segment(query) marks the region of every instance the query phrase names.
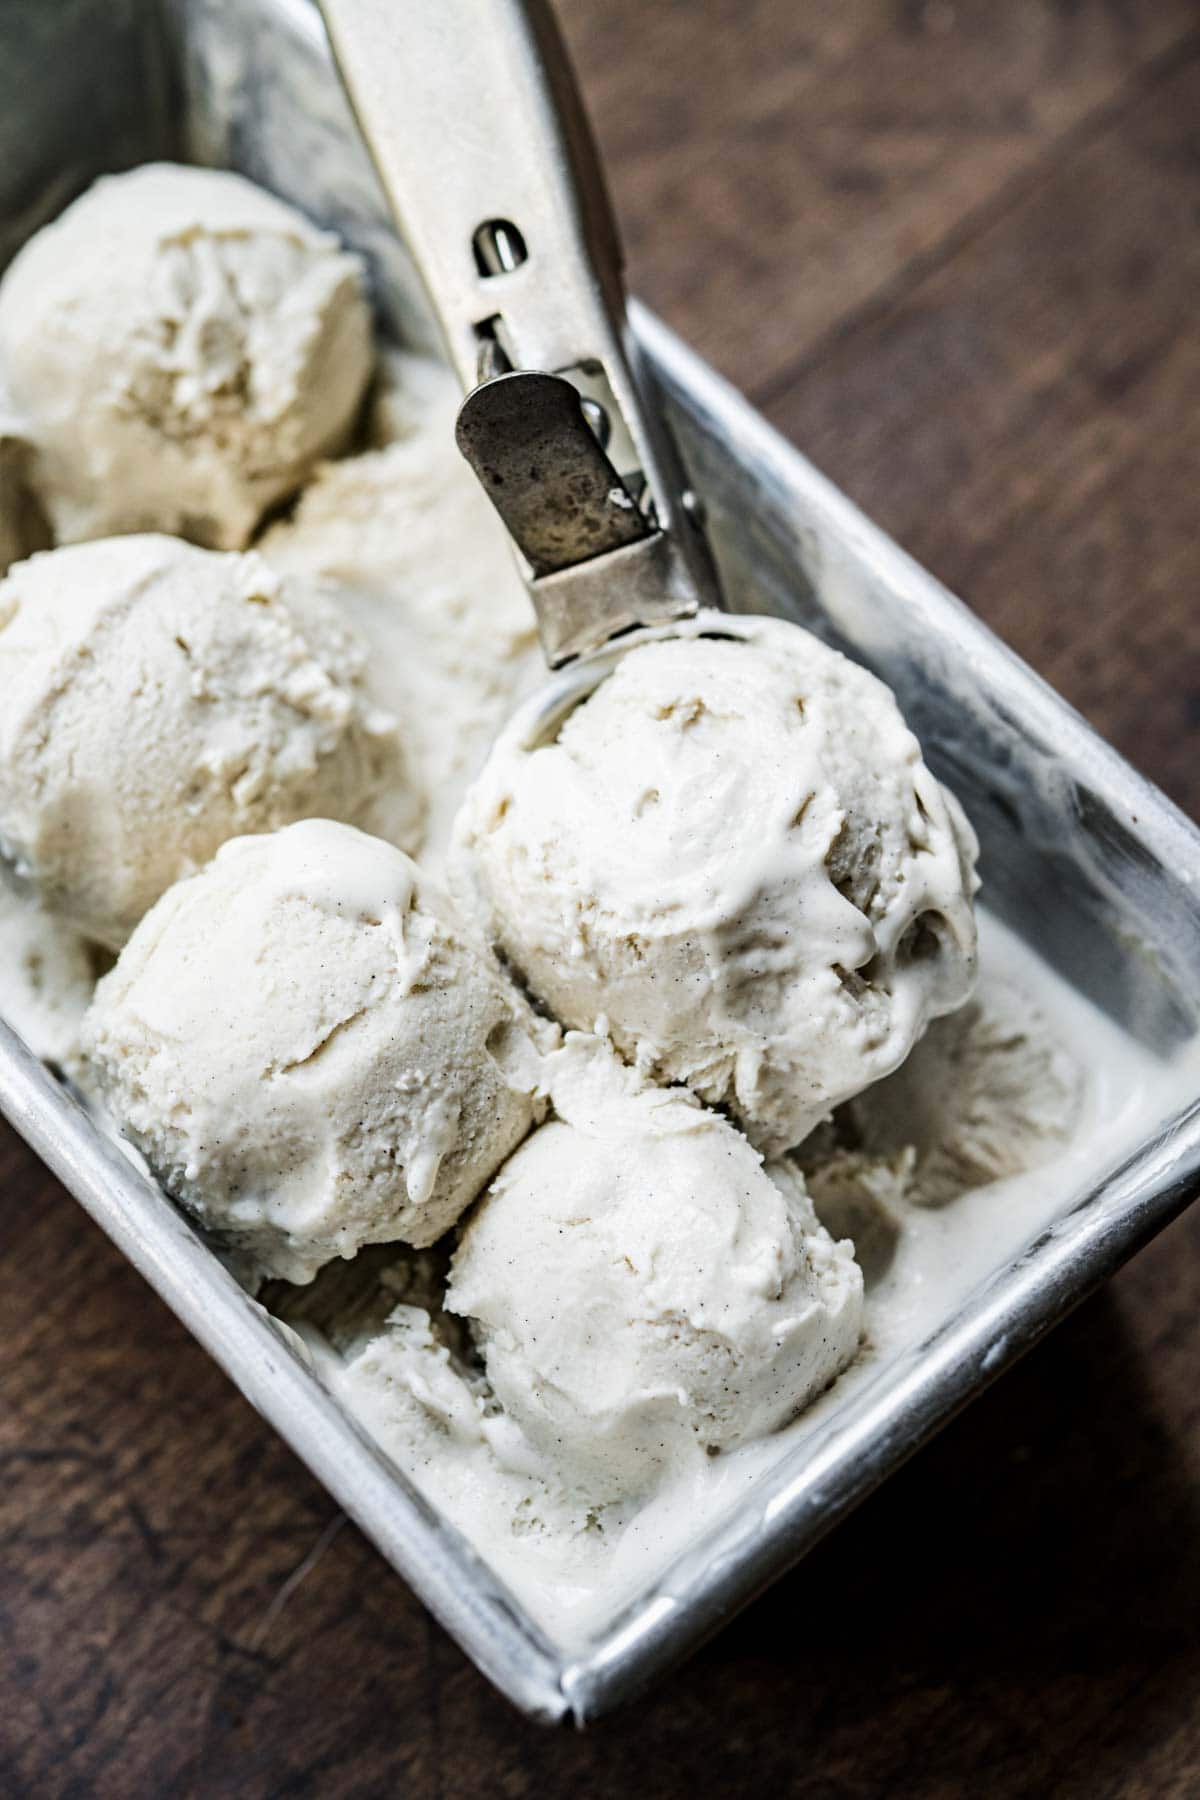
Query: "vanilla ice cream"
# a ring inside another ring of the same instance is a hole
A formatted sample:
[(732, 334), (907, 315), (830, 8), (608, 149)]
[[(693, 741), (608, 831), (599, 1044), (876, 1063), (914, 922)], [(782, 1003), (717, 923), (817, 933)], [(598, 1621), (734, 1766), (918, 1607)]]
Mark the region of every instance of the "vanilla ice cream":
[(91, 997), (97, 971), (92, 947), (64, 921), (48, 911), (34, 895), (16, 884), (0, 864), (0, 1017), (17, 1032), (34, 1055), (56, 1064), (69, 1062), (76, 1046), (78, 1030)]
[(154, 163), (99, 182), (24, 247), (0, 282), (0, 369), (34, 451), (32, 480), (60, 543), (130, 531), (166, 530), (216, 548), (242, 548), (267, 507), (296, 489), (316, 459), (343, 447), (355, 421), (372, 365), (371, 327), (360, 262), (291, 207), (233, 173)]
[(444, 897), (400, 850), (347, 826), (311, 819), (271, 835), (233, 840), (202, 873), (171, 888), (142, 922), (97, 991), (82, 1031), (82, 1049), (91, 1079), (122, 1132), (139, 1147), (169, 1192), (266, 1273), (306, 1282), (323, 1263), (375, 1242), (433, 1243), (456, 1219), (534, 1122), (539, 1063), (530, 1021), (489, 956), (463, 933)]
[(722, 1449), (775, 1430), (831, 1382), (855, 1354), (862, 1320), (862, 1281), (848, 1244), (836, 1244), (819, 1225), (796, 1172), (764, 1162), (741, 1133), (686, 1092), (655, 1090), (586, 1038), (575, 1036), (550, 1061), (550, 1091), (556, 1115), (511, 1156), (467, 1224), (451, 1267), (445, 1305), (469, 1320), (490, 1385), (506, 1416), (564, 1478), (580, 1482), (598, 1499), (644, 1487), (681, 1455)]
[(901, 1170), (903, 1196), (915, 1204), (942, 1206), (967, 1192), (1039, 1167), (1069, 1142), (1079, 1126), (1083, 1101), (1082, 1070), (1031, 996), (1010, 980), (993, 976), (966, 1007), (933, 1025), (906, 1063), (890, 1077), (849, 1103), (836, 1118), (827, 1151), (816, 1143), (802, 1161), (825, 1172), (811, 1176), (811, 1184), (823, 1186), (853, 1166), (869, 1185), (885, 1181), (884, 1169)]
[(931, 1018), (961, 1005), (973, 981), (976, 941), (973, 907), (975, 837), (956, 803), (931, 775), (890, 691), (870, 674), (799, 629), (777, 620), (712, 615), (631, 649), (546, 741), (532, 707), (506, 731), (464, 806), (460, 827), (463, 891), (473, 893), (491, 935), (532, 989), (564, 1025), (603, 1031), (640, 1070), (658, 1080), (685, 1082), (710, 1104), (728, 1105), (762, 1147), (775, 1151), (799, 1142), (836, 1105), (898, 1067)]
[[(793, 1495), (846, 1417), (865, 1417), (884, 1382), (911, 1377), (928, 1359), (930, 1331), (955, 1321), (973, 1296), (1110, 1173), (1133, 1129), (1148, 1129), (1197, 1091), (1194, 1051), (1173, 1069), (1164, 1095), (1162, 1066), (983, 911), (979, 1017), (995, 1016), (997, 992), (1021, 997), (1025, 1032), (1040, 1036), (1030, 1018), (1053, 1022), (1054, 1062), (1070, 1068), (1079, 1104), (1055, 1147), (1043, 1140), (1040, 1164), (1018, 1173), (1019, 1144), (1011, 1145), (1006, 1176), (936, 1207), (914, 1203), (912, 1155), (885, 1161), (860, 1152), (860, 1170), (872, 1172), (856, 1196), (856, 1257), (865, 1263), (864, 1338), (859, 1352), (829, 1390), (778, 1431), (708, 1456), (682, 1432), (664, 1441), (672, 1462), (645, 1489), (600, 1501), (554, 1477), (554, 1465), (571, 1467), (574, 1436), (543, 1455), (491, 1392), (479, 1369), (443, 1308), (440, 1255), (379, 1250), (323, 1273), (314, 1289), (268, 1297), (303, 1334), (323, 1380), (438, 1511), (457, 1527), (562, 1651), (581, 1654), (673, 1565), (669, 1594), (685, 1557), (723, 1557)], [(516, 1298), (517, 1270), (510, 1277), (514, 1311), (529, 1306), (534, 1330), (547, 1305), (530, 1259), (525, 1293)], [(560, 1059), (550, 1059), (550, 1086), (566, 1112), (572, 1105)], [(937, 1055), (947, 1028), (936, 1023), (913, 1056)], [(593, 1351), (597, 1383), (616, 1349), (616, 1333)], [(1008, 1113), (1018, 1140), (1022, 1108), (1039, 1109), (1034, 1091)], [(516, 1165), (542, 1140), (542, 1127), (511, 1161)], [(1025, 1062), (1031, 1083), (1045, 1044)], [(814, 1201), (823, 1169), (806, 1178)], [(869, 1105), (869, 1094), (838, 1114)]]
[(533, 610), (515, 567), (505, 531), (454, 443), (454, 420), (462, 394), (450, 371), (427, 359), (394, 352), (384, 359), (386, 376), (372, 412), (372, 430), (380, 448), (322, 466), (303, 494), (292, 517), (273, 526), (258, 546), (273, 565), (286, 572), (329, 579), (339, 585), (340, 602), (372, 648), (369, 676), (375, 698), (399, 716), (414, 776), (429, 812), (424, 859), (442, 857), (460, 801), (517, 700), (545, 679)]
[(318, 814), (365, 823), (385, 819), (401, 839), (419, 830), (419, 808), (407, 785), (394, 721), (369, 702), (362, 686), (364, 651), (337, 614), (301, 581), (286, 582), (253, 553), (209, 553), (165, 536), (143, 535), (58, 549), (14, 566), (0, 586), (0, 848), (55, 909), (96, 940), (117, 948), (168, 884), (204, 863), (227, 838)]

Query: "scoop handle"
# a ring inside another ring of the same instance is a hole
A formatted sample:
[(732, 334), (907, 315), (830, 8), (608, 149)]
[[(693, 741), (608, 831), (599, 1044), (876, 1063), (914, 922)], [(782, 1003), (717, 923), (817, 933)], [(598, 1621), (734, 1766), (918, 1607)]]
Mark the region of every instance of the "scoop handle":
[[(625, 556), (612, 577), (627, 587), (606, 617), (598, 568), (591, 566), (574, 605), (570, 569), (555, 572), (554, 624), (548, 636), (535, 573), (526, 560), (525, 575), (543, 624), (543, 641), (552, 664), (601, 642), (629, 623), (629, 567), (645, 562), (636, 584), (639, 622), (683, 616), (716, 599), (710, 565), (697, 522), (682, 501), (682, 480), (669, 435), (642, 391), (637, 347), (628, 328), (617, 230), (590, 128), (552, 12), (541, 0), (321, 0), (333, 52), (395, 217), (417, 263), (465, 390), (495, 375), (562, 374), (587, 397), (564, 454), (580, 452), (578, 432), (599, 421), (616, 482), (633, 491), (653, 554)], [(499, 490), (489, 490), (518, 547), (522, 547)], [(485, 409), (489, 427), (504, 428), (499, 409)]]
[(498, 311), (504, 312), (516, 366), (551, 371), (571, 364), (583, 353), (598, 354), (624, 309), (619, 243), (600, 166), (553, 17), (541, 0), (417, 0), (323, 0), (323, 11), (338, 64), (395, 215), (426, 283), (464, 387), (475, 386), (485, 328)]

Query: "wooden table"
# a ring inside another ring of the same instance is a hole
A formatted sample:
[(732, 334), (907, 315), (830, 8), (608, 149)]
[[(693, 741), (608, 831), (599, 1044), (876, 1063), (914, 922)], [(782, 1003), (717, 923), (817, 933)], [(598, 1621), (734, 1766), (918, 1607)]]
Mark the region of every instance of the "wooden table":
[[(24, 1147), (0, 1138), (3, 1364), (0, 1468), (0, 1789), (7, 1795), (597, 1796), (1192, 1795), (1200, 1789), (1200, 1208), (1175, 1226), (780, 1585), (645, 1702), (579, 1736), (527, 1725), (500, 1700)], [(629, 243), (633, 284), (902, 542), (935, 570), (1184, 807), (1197, 811), (1200, 398), (1200, 18), (1190, 0), (562, 0)]]

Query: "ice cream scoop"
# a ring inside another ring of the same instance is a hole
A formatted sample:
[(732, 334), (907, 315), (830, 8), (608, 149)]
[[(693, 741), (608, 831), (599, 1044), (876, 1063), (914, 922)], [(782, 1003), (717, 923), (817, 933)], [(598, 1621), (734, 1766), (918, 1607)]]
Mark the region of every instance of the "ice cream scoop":
[(566, 1026), (605, 1032), (642, 1073), (662, 1082), (685, 1082), (708, 1103), (729, 1107), (759, 1144), (776, 1151), (797, 1143), (836, 1105), (897, 1068), (931, 1019), (960, 1005), (971, 991), (976, 942), (973, 908), (975, 838), (958, 805), (928, 769), (890, 691), (869, 673), (803, 631), (777, 620), (706, 614), (632, 647), (601, 670), (586, 667), (549, 717), (531, 701), (504, 731), (460, 818), (460, 877), (496, 943), (536, 996)]
[(203, 872), (172, 887), (142, 922), (94, 996), (80, 1039), (89, 1077), (122, 1132), (141, 1149), (168, 1191), (265, 1273), (306, 1282), (323, 1263), (374, 1242), (432, 1243), (452, 1224), (534, 1122), (539, 1069), (532, 1022), (495, 965), (458, 923), (445, 897), (401, 851), (348, 826), (310, 819), (273, 834), (230, 841)]
[[(725, 624), (716, 613), (689, 624), (712, 585), (701, 532), (661, 419), (642, 391), (625, 321), (619, 246), (562, 47), (541, 4), (502, 0), (483, 34), (466, 14), (428, 13), (399, 35), (386, 0), (321, 0), (337, 58), (393, 208), (416, 255), (467, 395), (456, 424), (457, 439), (517, 549), (550, 666), (590, 657), (635, 627), (657, 627), (666, 642), (625, 637), (608, 662), (527, 703), (465, 804), (462, 838), (491, 935), (537, 996), (567, 1026), (602, 1030), (646, 1075), (688, 1082), (705, 1100), (730, 1106), (761, 1143), (775, 1151), (797, 1143), (837, 1104), (897, 1067), (931, 1019), (967, 998), (974, 968), (974, 838), (964, 817), (928, 771), (888, 689), (804, 633), (779, 621)], [(432, 164), (421, 153), (436, 114), (469, 120)], [(412, 104), (394, 104), (406, 68), (420, 70)]]
[(364, 651), (356, 636), (309, 582), (283, 579), (255, 554), (207, 552), (169, 537), (147, 534), (66, 547), (15, 565), (0, 587), (0, 848), (54, 909), (96, 940), (118, 949), (145, 911), (172, 882), (206, 862), (226, 839), (316, 814), (376, 825), (405, 842), (417, 834), (420, 810), (408, 784), (394, 720), (370, 702), (363, 686)]
[[(463, 834), (490, 933), (537, 996), (567, 1026), (602, 1029), (649, 1076), (686, 1081), (706, 1100), (728, 1106), (772, 1150), (796, 1143), (838, 1103), (898, 1066), (931, 1018), (960, 1004), (969, 992), (974, 960), (974, 836), (927, 768), (887, 689), (809, 636), (781, 622), (687, 624), (711, 585), (701, 537), (660, 417), (642, 392), (625, 325), (619, 250), (562, 51), (543, 6), (503, 0), (484, 34), (465, 16), (429, 15), (398, 35), (384, 0), (322, 0), (335, 50), (390, 199), (418, 258), (466, 394), (456, 437), (517, 549), (550, 665), (588, 657), (629, 628), (656, 625), (669, 639), (651, 645), (626, 636), (624, 658), (527, 704), (466, 803)], [(471, 120), (433, 167), (418, 152), (434, 109)], [(405, 65), (422, 73), (413, 105), (394, 104)]]
[(686, 1456), (723, 1450), (782, 1426), (834, 1379), (856, 1352), (862, 1319), (862, 1279), (848, 1244), (836, 1244), (818, 1223), (796, 1171), (765, 1163), (740, 1132), (681, 1090), (661, 1091), (643, 1083), (601, 1047), (576, 1036), (549, 1060), (554, 1113), (505, 1164), (464, 1230), (451, 1270), (446, 1305), (469, 1320), (490, 1384), (507, 1417), (548, 1464), (600, 1501), (641, 1490)]
[(316, 459), (343, 446), (356, 417), (372, 365), (371, 330), (360, 261), (291, 207), (231, 172), (153, 163), (100, 181), (25, 246), (0, 282), (0, 369), (33, 450), (30, 478), (60, 543), (132, 531), (166, 530), (218, 549), (245, 545), (266, 508), (296, 489)]
[(410, 7), (399, 32), (391, 0), (320, 0), (335, 56), (393, 213), (426, 284), (451, 360), (467, 392), (457, 423), (457, 441), (507, 528), (534, 606), (546, 660), (554, 667), (630, 627), (686, 616), (715, 591), (707, 548), (664, 419), (643, 393), (638, 346), (626, 323), (619, 241), (587, 122), (550, 9), (539, 0), (492, 0), (485, 30), (471, 7)]

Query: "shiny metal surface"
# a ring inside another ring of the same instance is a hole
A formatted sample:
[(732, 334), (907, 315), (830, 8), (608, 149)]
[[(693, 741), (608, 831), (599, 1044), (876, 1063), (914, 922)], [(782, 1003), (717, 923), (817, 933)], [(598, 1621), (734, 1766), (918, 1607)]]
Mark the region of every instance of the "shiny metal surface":
[(482, 382), (465, 398), (457, 419), (457, 441), (533, 575), (528, 590), (537, 615), (543, 654), (552, 671), (633, 628), (694, 616), (698, 609), (694, 589), (680, 586), (681, 565), (669, 536), (646, 519), (633, 490), (615, 470), (584, 410), (587, 404), (569, 380), (534, 371), (510, 371)]
[(653, 530), (606, 454), (585, 413), (581, 397), (571, 383), (556, 375), (524, 370), (502, 373), (479, 384), (464, 400), (455, 425), (458, 444), (535, 576), (540, 578), (645, 539)]
[[(321, 1388), (297, 1344), (235, 1282), (156, 1187), (102, 1136), (50, 1075), (0, 1026), (0, 1107), (511, 1701), (540, 1719), (591, 1718), (637, 1690), (809, 1549), (834, 1523), (1185, 1204), (1200, 1177), (1200, 1104), (1187, 1108), (1151, 1139), (1132, 1143), (1092, 1192), (1064, 1194), (1055, 1223), (1010, 1257), (952, 1316), (930, 1319), (927, 1339), (828, 1419), (800, 1457), (782, 1460), (729, 1518), (707, 1530), (582, 1656), (565, 1657)], [(892, 682), (936, 769), (956, 787), (980, 831), (989, 901), (1015, 929), (1146, 1045), (1163, 1053), (1195, 1034), (1200, 1016), (1200, 833), (657, 321), (635, 306), (631, 322), (645, 366), (661, 390), (692, 479), (706, 505), (727, 592), (734, 604), (794, 618), (851, 651)], [(167, 13), (170, 66), (183, 86), (187, 140), (195, 151), (242, 168), (341, 230), (371, 256), (382, 312), (406, 336), (428, 343), (428, 316), (355, 136), (312, 9), (302, 0), (194, 0)], [(77, 184), (129, 151), (97, 111), (86, 155), (70, 153)], [(24, 135), (28, 170), (54, 171), (54, 109), (32, 107)], [(85, 29), (89, 51), (129, 15), (99, 4), (72, 7), (61, 31)], [(61, 182), (28, 198), (29, 226), (66, 198)], [(174, 148), (169, 119), (143, 121), (144, 150)], [(47, 27), (34, 46), (38, 58), (80, 53)], [(579, 665), (555, 684), (564, 705), (595, 672)], [(27, 91), (47, 91), (44, 68)]]
[[(633, 616), (639, 623), (684, 616), (717, 598), (703, 533), (681, 502), (681, 476), (671, 440), (641, 392), (638, 359), (627, 327), (620, 244), (602, 172), (563, 43), (547, 0), (441, 0), (437, 6), (406, 6), (394, 0), (321, 0), (337, 62), (387, 200), (416, 261), (465, 390), (498, 367), (545, 376), (589, 368), (602, 376), (619, 438), (634, 445), (635, 468), (579, 482), (580, 441), (561, 417), (537, 461), (522, 456), (533, 399), (516, 383), (468, 398), (481, 401), (492, 465), (501, 460), (524, 471), (519, 487), (485, 485), (512, 538), (539, 621), (550, 666), (604, 642)], [(582, 486), (584, 518), (617, 510), (605, 494), (633, 496), (633, 509), (616, 532), (556, 531), (555, 557), (537, 556), (546, 544), (533, 522), (540, 514), (562, 521), (574, 486)], [(625, 582), (628, 558), (614, 564), (604, 580), (590, 567), (575, 581), (575, 566), (656, 529), (663, 539)], [(594, 439), (581, 448), (594, 465), (605, 459)], [(551, 571), (557, 580), (545, 607), (540, 578)], [(638, 477), (624, 489), (621, 473)]]

